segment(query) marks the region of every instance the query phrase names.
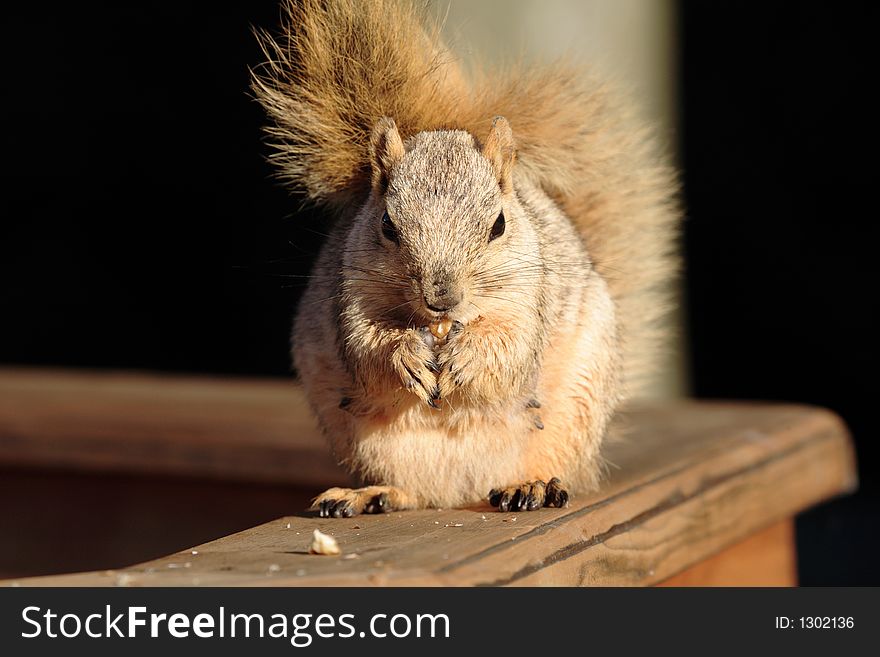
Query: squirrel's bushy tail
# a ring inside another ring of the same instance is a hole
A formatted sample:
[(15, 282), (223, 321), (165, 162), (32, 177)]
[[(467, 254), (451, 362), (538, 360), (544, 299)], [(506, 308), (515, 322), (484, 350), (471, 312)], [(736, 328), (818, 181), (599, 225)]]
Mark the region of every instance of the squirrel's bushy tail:
[(403, 136), (426, 129), (452, 125), (467, 87), (439, 37), (440, 23), (431, 22), (429, 13), (410, 2), (395, 0), (283, 0), (283, 30), (277, 39), (265, 32), (257, 33), (267, 60), (253, 75), (253, 89), (273, 121), (267, 131), (275, 151), (270, 157), (277, 163), (281, 176), (313, 201), (343, 208), (360, 201), (369, 184), (368, 146), (370, 133), (380, 117), (393, 116)]
[(440, 25), (428, 11), (404, 0), (285, 0), (283, 33), (277, 38), (259, 34), (268, 61), (254, 73), (253, 89), (272, 119), (268, 132), (281, 177), (313, 202), (343, 209), (361, 204), (369, 186), (368, 137), (380, 117), (392, 116), (404, 138), (423, 130), (465, 129), (479, 138), (488, 132), (493, 116), (506, 116), (516, 138), (519, 164), (561, 206), (581, 231), (597, 270), (608, 283), (617, 306), (623, 347), (624, 377), (629, 392), (634, 393), (653, 370), (664, 336), (660, 320), (668, 309), (670, 281), (678, 268), (674, 247), (679, 216), (675, 177), (626, 107), (580, 67), (561, 61), (548, 66), (520, 66), (489, 72), (472, 66), (467, 77), (440, 38)]

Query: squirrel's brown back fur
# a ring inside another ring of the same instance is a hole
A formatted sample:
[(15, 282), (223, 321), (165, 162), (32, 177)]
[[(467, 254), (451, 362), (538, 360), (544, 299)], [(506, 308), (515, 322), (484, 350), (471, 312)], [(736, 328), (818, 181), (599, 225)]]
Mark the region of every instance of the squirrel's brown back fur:
[(666, 311), (669, 281), (678, 266), (673, 247), (679, 213), (675, 202), (676, 180), (628, 108), (580, 67), (564, 60), (544, 67), (521, 66), (501, 71), (478, 70), (467, 77), (440, 39), (440, 25), (423, 9), (403, 0), (301, 0), (284, 4), (285, 22), (281, 37), (260, 34), (268, 62), (254, 74), (254, 91), (273, 121), (268, 132), (281, 177), (315, 203), (345, 211), (359, 207), (370, 188), (369, 144), (371, 132), (381, 116), (393, 117), (404, 139), (424, 130), (463, 129), (477, 135), (486, 135), (493, 116), (505, 115), (516, 137), (518, 166), (560, 205), (581, 233), (596, 269), (608, 283), (618, 316), (626, 392), (634, 395), (654, 367), (663, 335), (659, 320)]

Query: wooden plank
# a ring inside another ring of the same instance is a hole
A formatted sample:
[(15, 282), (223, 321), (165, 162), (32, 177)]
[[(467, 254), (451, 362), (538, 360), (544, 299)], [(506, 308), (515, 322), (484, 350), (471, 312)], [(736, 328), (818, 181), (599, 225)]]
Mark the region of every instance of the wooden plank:
[[(608, 457), (615, 467), (600, 492), (575, 498), (569, 508), (503, 515), (483, 504), (468, 509), (419, 511), (341, 519), (320, 519), (301, 512), (159, 559), (120, 570), (18, 580), (14, 584), (31, 585), (644, 585), (658, 583), (762, 529), (831, 496), (853, 490), (856, 483), (853, 451), (845, 428), (837, 417), (824, 410), (802, 406), (686, 402), (633, 408), (627, 413), (630, 429), (626, 439), (609, 446)], [(159, 379), (123, 379), (116, 382), (129, 386), (125, 395), (101, 378), (102, 393), (116, 401), (109, 407), (92, 394), (80, 393), (64, 405), (59, 389), (75, 390), (74, 379), (55, 389), (54, 420), (17, 432), (19, 446), (41, 431), (80, 443), (100, 432), (109, 462), (134, 467), (114, 451), (113, 441), (125, 443), (132, 431), (145, 459), (154, 459), (152, 466), (202, 471), (201, 456), (212, 464), (210, 472), (250, 476), (261, 464), (276, 473), (266, 454), (276, 454), (308, 482), (332, 476), (331, 470), (308, 474), (301, 469), (307, 449), (319, 450), (316, 435), (286, 435), (292, 427), (306, 432), (302, 405), (282, 382), (226, 382), (171, 386)], [(342, 558), (308, 555), (311, 532), (316, 528), (336, 536), (345, 552)], [(167, 449), (142, 448), (168, 439), (155, 433), (166, 430), (201, 447), (184, 458), (169, 458)], [(246, 469), (211, 451), (227, 447), (244, 455), (243, 441), (254, 452)], [(25, 414), (35, 423), (42, 413), (39, 390), (32, 389)], [(16, 423), (17, 412), (5, 402), (0, 433)], [(126, 419), (107, 419), (108, 410), (132, 409)], [(43, 457), (33, 447), (47, 442), (34, 439), (29, 448), (35, 462)], [(162, 405), (175, 409), (171, 417), (154, 415)], [(84, 426), (74, 431), (69, 416), (81, 418)], [(142, 384), (147, 401), (134, 392)], [(298, 460), (283, 455), (286, 447)], [(6, 458), (13, 458), (7, 442)]]
[(738, 586), (761, 587), (789, 587), (797, 585), (797, 571), (794, 520), (789, 518), (773, 525), (663, 581), (658, 585), (664, 587), (682, 587), (705, 586), (723, 587)]
[(302, 396), (292, 381), (280, 379), (226, 379), (102, 371), (77, 371), (0, 368), (0, 463), (17, 466), (52, 467), (90, 471), (177, 475), (320, 487), (346, 480), (346, 475), (333, 463)]
[(153, 559), (263, 523), (307, 506), (316, 491), (288, 486), (177, 477), (87, 473), (53, 469), (0, 468), (0, 579), (57, 574), (120, 567)]

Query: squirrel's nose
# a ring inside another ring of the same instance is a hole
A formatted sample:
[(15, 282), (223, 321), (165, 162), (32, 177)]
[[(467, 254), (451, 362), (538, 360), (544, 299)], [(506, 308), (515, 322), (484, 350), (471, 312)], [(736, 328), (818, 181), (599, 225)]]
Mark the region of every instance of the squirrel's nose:
[(446, 312), (452, 309), (460, 303), (462, 296), (459, 290), (455, 289), (448, 285), (435, 283), (432, 287), (425, 291), (424, 297), (424, 301), (427, 308), (435, 312)]

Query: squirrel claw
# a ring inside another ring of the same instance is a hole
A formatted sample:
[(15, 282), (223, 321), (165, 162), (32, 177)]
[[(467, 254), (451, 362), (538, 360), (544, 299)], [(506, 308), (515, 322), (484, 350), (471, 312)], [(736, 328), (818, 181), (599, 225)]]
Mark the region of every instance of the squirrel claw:
[(382, 493), (375, 496), (365, 505), (364, 510), (365, 513), (382, 513), (390, 509), (391, 504), (387, 493)]

